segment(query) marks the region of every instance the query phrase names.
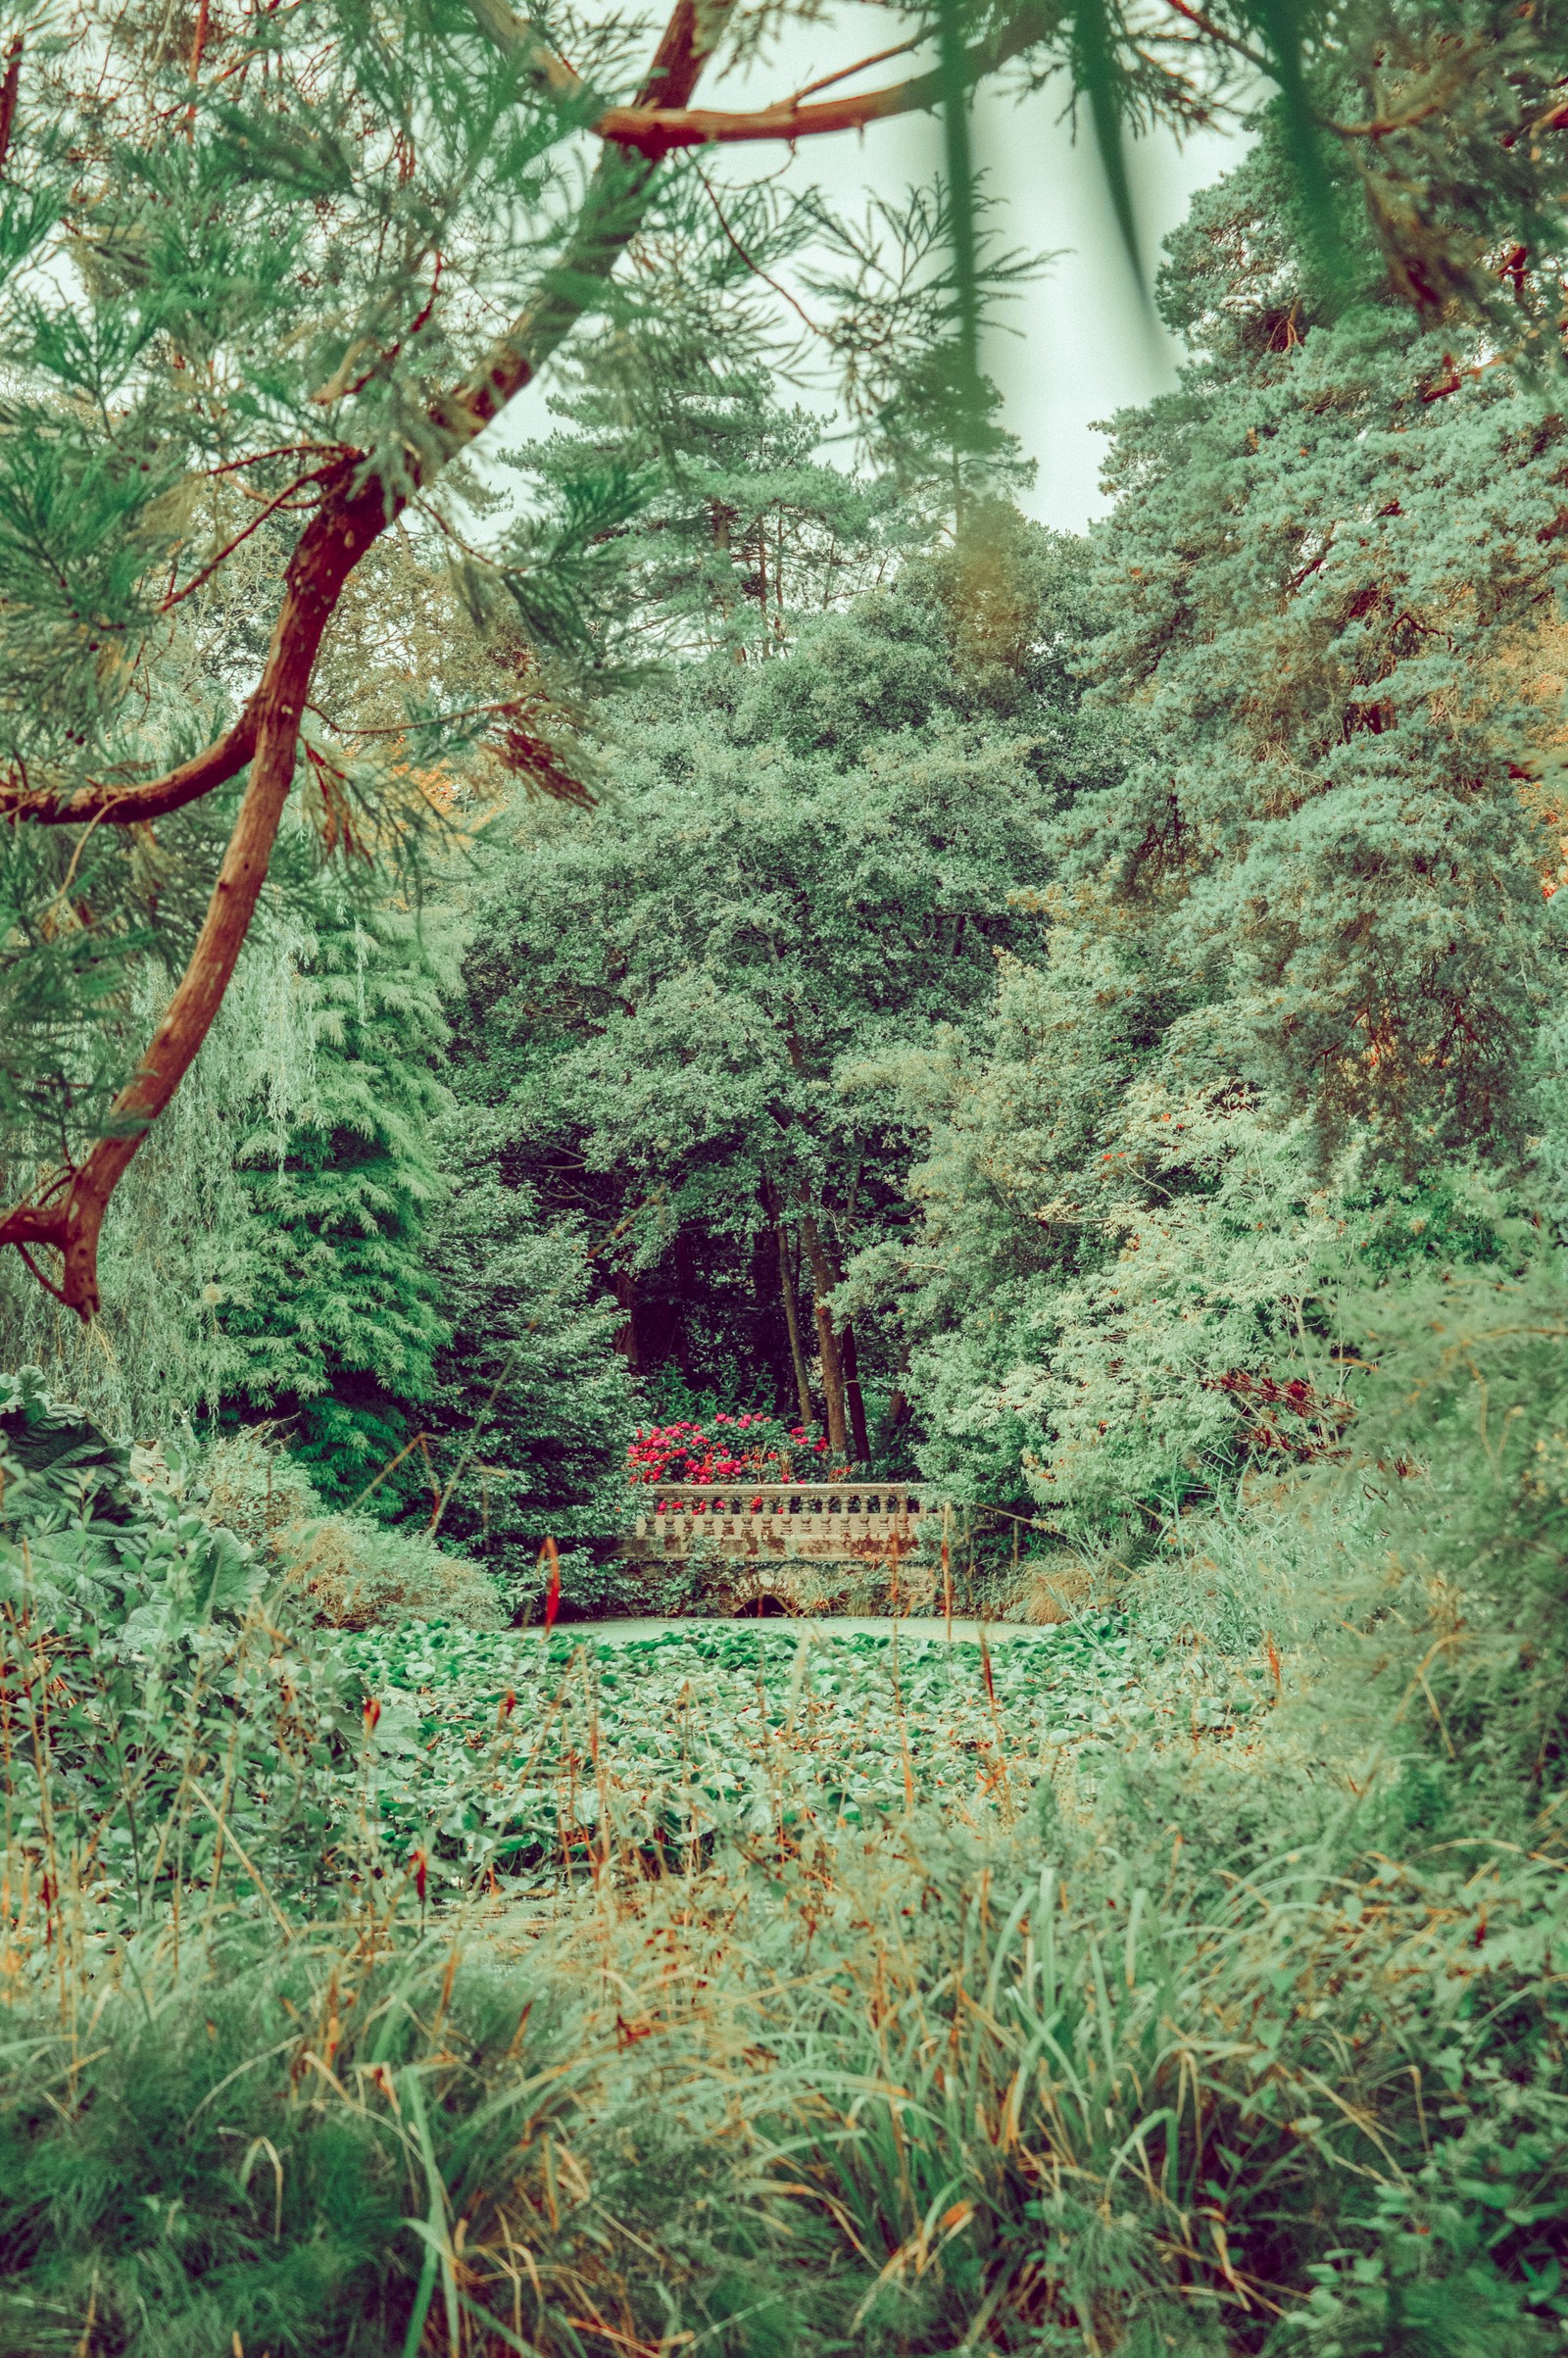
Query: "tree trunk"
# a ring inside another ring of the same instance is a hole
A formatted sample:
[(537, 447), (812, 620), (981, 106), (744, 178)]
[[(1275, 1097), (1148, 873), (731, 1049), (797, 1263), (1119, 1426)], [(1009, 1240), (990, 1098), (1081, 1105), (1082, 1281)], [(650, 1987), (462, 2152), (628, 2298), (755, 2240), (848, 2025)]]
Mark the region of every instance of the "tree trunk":
[[(816, 1313), (819, 1332), (827, 1338), (823, 1348), (824, 1391), (828, 1390), (829, 1344), (835, 1376), (841, 1397), (840, 1417), (843, 1456), (862, 1465), (870, 1461), (869, 1440), (858, 1374), (858, 1349), (852, 1325), (847, 1321), (835, 1332), (824, 1299), (842, 1279), (842, 1267), (809, 1209), (803, 1216), (803, 1233), (812, 1267), (816, 1293)], [(832, 1408), (829, 1404), (830, 1446), (838, 1447), (832, 1432)]]
[(623, 1313), (621, 1324), (614, 1330), (613, 1346), (625, 1358), (629, 1373), (638, 1374), (642, 1372), (636, 1328), (635, 1281), (631, 1271), (617, 1268), (613, 1273), (613, 1285), (616, 1301)]
[(826, 1301), (834, 1283), (831, 1265), (813, 1210), (803, 1208), (801, 1225), (803, 1238), (813, 1278), (815, 1318), (818, 1331), (830, 1450), (838, 1463), (846, 1462), (850, 1452), (850, 1435), (846, 1411), (845, 1374), (839, 1341)]
[(808, 1362), (801, 1332), (795, 1273), (791, 1266), (786, 1235), (782, 1224), (775, 1218), (772, 1224), (777, 1248), (780, 1288), (791, 1351), (795, 1383), (802, 1423), (808, 1427), (815, 1421), (815, 1411), (810, 1390)]
[(852, 1324), (847, 1321), (841, 1329), (840, 1340), (849, 1426), (856, 1463), (864, 1466), (870, 1461), (868, 1433), (858, 1373), (857, 1343)]
[(845, 1464), (849, 1454), (849, 1437), (846, 1416), (843, 1375), (838, 1341), (826, 1303), (819, 1300), (814, 1305), (819, 1344), (830, 1456), (836, 1465)]

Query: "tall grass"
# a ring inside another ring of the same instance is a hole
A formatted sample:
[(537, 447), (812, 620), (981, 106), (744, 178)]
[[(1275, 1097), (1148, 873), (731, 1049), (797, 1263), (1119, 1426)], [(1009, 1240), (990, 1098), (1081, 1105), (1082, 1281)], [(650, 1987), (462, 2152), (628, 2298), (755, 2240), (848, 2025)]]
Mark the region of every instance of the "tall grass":
[[(586, 1657), (578, 1784), (600, 1801), (592, 1833), (521, 1897), (480, 1863), (459, 1897), (380, 1835), (373, 1730), (319, 1639), (308, 1649), (260, 1597), (226, 1633), (205, 1624), (157, 1656), (84, 1658), (73, 1632), (10, 1612), (3, 1627), (6, 1861), (0, 1899), (0, 2351), (98, 2353), (539, 2353), (541, 2358), (1069, 2352), (1088, 2358), (1542, 2358), (1568, 2334), (1568, 1850), (1561, 1747), (1568, 1644), (1568, 1305), (1532, 1272), (1357, 1315), (1379, 1353), (1345, 1463), (1180, 1532), (1147, 1589), (1150, 1673), (1141, 1704), (1048, 1745), (998, 1710), (986, 1774), (944, 1807), (906, 1797), (858, 1829), (782, 1804), (700, 1841), (651, 1846), (620, 1826)], [(759, 1744), (811, 1743), (799, 1670), (782, 1734), (759, 1705)], [(1193, 1580), (1212, 1579), (1214, 1612), (1179, 1610)], [(478, 1745), (475, 1794), (496, 1766)]]
[[(1531, 2352), (1559, 2347), (1568, 2124), (1563, 2083), (1565, 1895), (1560, 1862), (1500, 1859), (1476, 1843), (1417, 1866), (1362, 1849), (1343, 1809), (1307, 1844), (1236, 1873), (1187, 1863), (1187, 1843), (1117, 1854), (1058, 1828), (1062, 1863), (1042, 1864), (1023, 1825), (979, 1846), (929, 1815), (864, 1836), (787, 1845), (635, 1887), (589, 1886), (552, 1922), (497, 1909), (420, 1936), (414, 1899), (284, 1940), (248, 1918), (185, 1940), (144, 1935), (68, 2007), (43, 1974), (8, 2010), (0, 2175), (0, 2348), (258, 2352), (651, 2350), (944, 2352), (956, 2350)], [(1363, 1833), (1388, 1831), (1374, 1792)]]

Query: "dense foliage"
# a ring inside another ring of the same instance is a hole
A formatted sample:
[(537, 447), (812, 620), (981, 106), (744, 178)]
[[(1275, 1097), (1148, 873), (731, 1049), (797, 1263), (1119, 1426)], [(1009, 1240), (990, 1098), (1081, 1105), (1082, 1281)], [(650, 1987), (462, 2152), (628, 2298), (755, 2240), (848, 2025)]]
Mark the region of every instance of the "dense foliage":
[[(1560, 628), (1555, 550), (1568, 486), (1559, 417), (1527, 365), (1384, 299), (1326, 311), (1292, 247), (1277, 142), (1267, 133), (1243, 167), (1198, 200), (1161, 278), (1162, 306), (1194, 351), (1180, 390), (1118, 423), (1108, 477), (1120, 497), (1091, 542), (1097, 628), (1080, 646), (1093, 696), (1133, 714), (1121, 773), (1072, 804), (1051, 836), (1054, 880), (1032, 943), (1005, 958), (985, 1034), (943, 1044), (892, 1082), (892, 1103), (923, 1116), (930, 1148), (911, 1180), (924, 1219), (908, 1251), (868, 1254), (852, 1278), (860, 1299), (900, 1299), (915, 1342), (912, 1388), (928, 1419), (922, 1468), (961, 1496), (1026, 1499), (1067, 1529), (1164, 1514), (1185, 1496), (1221, 1489), (1250, 1455), (1299, 1456), (1332, 1442), (1345, 1410), (1319, 1298), (1350, 1268), (1489, 1256), (1503, 1209), (1553, 1210), (1560, 1152), (1561, 919), (1544, 884), (1556, 858)], [(1258, 1419), (1259, 1386), (1287, 1414)]]
[[(0, 614), (11, 668), (0, 716), (0, 1147), (9, 1170), (0, 1376), (0, 2351), (80, 2358), (499, 2358), (713, 2350), (727, 2358), (1545, 2358), (1568, 2331), (1568, 1054), (1562, 778), (1561, 29), (1551, 12), (1254, 9), (913, 19), (946, 62), (899, 106), (944, 104), (949, 183), (847, 224), (718, 168), (733, 117), (688, 118), (710, 40), (754, 57), (767, 28), (746, 10), (678, 11), (652, 70), (642, 26), (524, 22), (489, 0), (233, 13), (30, 18), (0, 60)], [(1112, 427), (1108, 515), (1082, 539), (1031, 527), (1006, 497), (1027, 476), (975, 371), (979, 313), (1025, 263), (997, 253), (965, 161), (964, 83), (1005, 57), (1066, 62), (1114, 168), (1117, 122), (1275, 82), (1244, 158), (1171, 239), (1157, 298), (1189, 353), (1177, 389)], [(706, 1549), (648, 1566), (619, 1546), (664, 1486), (759, 1484), (814, 1470), (924, 1490), (919, 1560), (870, 1568), (902, 1615), (879, 1628), (704, 1624)], [(478, 427), (582, 321), (549, 424), (482, 477), (461, 462)], [(857, 464), (789, 392), (780, 307), (836, 365)]]
[[(789, 654), (750, 668), (717, 657), (614, 709), (616, 796), (584, 816), (541, 813), (527, 824), (467, 957), (460, 1085), (501, 1126), (518, 1175), (591, 1221), (617, 1280), (634, 1366), (673, 1351), (690, 1381), (721, 1383), (731, 1364), (767, 1368), (774, 1405), (818, 1414), (808, 1356), (819, 1357), (822, 1421), (838, 1457), (869, 1458), (898, 1385), (898, 1338), (835, 1323), (826, 1305), (852, 1251), (904, 1222), (911, 1124), (845, 1085), (852, 1066), (918, 1052), (938, 1029), (972, 1024), (982, 1012), (998, 956), (1030, 931), (1015, 897), (1047, 885), (1046, 822), (1105, 773), (1111, 731), (1084, 723), (1064, 652), (1080, 592), (1073, 553), (1000, 511), (986, 518), (985, 546), (906, 565), (896, 587), (802, 624)], [(876, 1435), (865, 1396), (875, 1381), (887, 1405)]]
[[(1352, 1465), (1241, 1524), (1210, 1516), (1125, 1595), (1133, 1613), (995, 1646), (721, 1630), (613, 1646), (424, 1629), (314, 1639), (258, 1604), (160, 1625), (5, 1617), (13, 1877), (5, 1954), (19, 2041), (0, 2115), (0, 2316), (19, 2348), (98, 2333), (127, 2349), (210, 2347), (215, 2331), (267, 2333), (279, 2351), (416, 2349), (425, 2322), (474, 2354), (525, 2342), (548, 2353), (719, 2324), (737, 2350), (937, 2351), (981, 2325), (998, 2350), (1252, 2352), (1545, 2352), (1560, 2340), (1565, 2110), (1559, 1747), (1564, 1714), (1562, 1287), (1544, 1264), (1414, 1304), (1387, 1350)], [(60, 1457), (61, 1420), (22, 1406), (34, 1462)], [(1230, 1637), (1202, 1634), (1202, 1583), (1231, 1588)]]

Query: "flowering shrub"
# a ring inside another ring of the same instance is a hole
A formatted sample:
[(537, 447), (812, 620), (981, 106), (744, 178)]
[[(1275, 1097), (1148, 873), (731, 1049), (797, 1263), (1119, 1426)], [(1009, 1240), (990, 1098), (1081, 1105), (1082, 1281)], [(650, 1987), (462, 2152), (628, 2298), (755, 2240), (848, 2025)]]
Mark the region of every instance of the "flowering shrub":
[(628, 1478), (635, 1485), (729, 1485), (749, 1478), (761, 1482), (791, 1481), (808, 1471), (820, 1476), (829, 1444), (801, 1425), (786, 1426), (781, 1418), (760, 1411), (733, 1416), (717, 1412), (705, 1428), (689, 1420), (638, 1429), (628, 1449)]

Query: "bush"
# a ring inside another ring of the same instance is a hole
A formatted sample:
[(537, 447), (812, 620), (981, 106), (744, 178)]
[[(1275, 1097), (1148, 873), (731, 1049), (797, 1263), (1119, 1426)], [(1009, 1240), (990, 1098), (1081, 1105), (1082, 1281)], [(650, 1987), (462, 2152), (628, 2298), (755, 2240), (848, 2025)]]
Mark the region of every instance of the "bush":
[(502, 1628), (508, 1618), (495, 1584), (476, 1562), (445, 1554), (421, 1530), (405, 1526), (388, 1528), (360, 1515), (342, 1514), (292, 1524), (279, 1537), (278, 1552), (292, 1588), (308, 1598), (316, 1619), (326, 1627), (359, 1630), (408, 1619), (441, 1618), (478, 1629)]
[(315, 1620), (327, 1627), (361, 1629), (408, 1619), (445, 1618), (475, 1628), (498, 1628), (507, 1619), (495, 1585), (475, 1562), (446, 1553), (416, 1525), (387, 1526), (363, 1513), (323, 1513), (320, 1499), (303, 1467), (279, 1448), (265, 1425), (220, 1442), (205, 1456), (195, 1481), (205, 1511), (262, 1553), (286, 1579), (289, 1591), (307, 1600)]
[(90, 1620), (134, 1646), (245, 1613), (266, 1579), (250, 1548), (189, 1507), (181, 1471), (171, 1468), (161, 1452), (133, 1449), (114, 1442), (77, 1405), (53, 1399), (37, 1366), (0, 1376), (0, 1603), (13, 1613), (57, 1615), (64, 1629)]

